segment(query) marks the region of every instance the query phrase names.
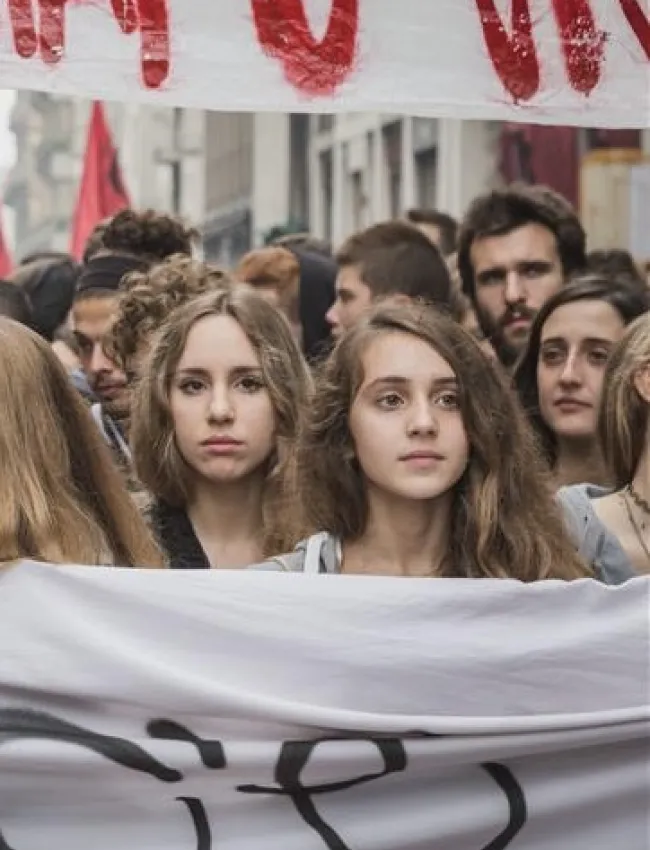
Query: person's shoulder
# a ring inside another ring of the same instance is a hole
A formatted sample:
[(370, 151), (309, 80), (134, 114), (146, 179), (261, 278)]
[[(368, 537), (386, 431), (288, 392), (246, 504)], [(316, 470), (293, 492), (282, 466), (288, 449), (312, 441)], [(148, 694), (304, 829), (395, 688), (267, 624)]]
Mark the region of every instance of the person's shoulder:
[(253, 566), (252, 569), (268, 571), (302, 572), (313, 573), (338, 573), (340, 568), (340, 549), (337, 539), (328, 533), (324, 532), (312, 536), (300, 542), (293, 552), (276, 556), (268, 559), (263, 563)]
[(601, 519), (594, 507), (594, 501), (607, 500), (612, 494), (612, 490), (589, 484), (582, 484), (564, 487), (558, 492), (557, 497), (563, 511), (567, 528), (579, 553), (593, 569), (595, 578), (608, 585), (618, 585), (634, 577), (636, 573), (616, 536)]

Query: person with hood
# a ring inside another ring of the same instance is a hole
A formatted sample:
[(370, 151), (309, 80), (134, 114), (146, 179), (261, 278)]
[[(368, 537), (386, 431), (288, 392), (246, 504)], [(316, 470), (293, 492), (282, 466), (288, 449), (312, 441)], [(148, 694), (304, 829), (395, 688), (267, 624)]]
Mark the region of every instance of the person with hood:
[(326, 316), (335, 299), (336, 263), (330, 258), (304, 249), (281, 246), (271, 246), (251, 251), (242, 258), (235, 271), (235, 277), (241, 282), (248, 284), (286, 315), (308, 361), (312, 362), (327, 352), (331, 343), (331, 331)]

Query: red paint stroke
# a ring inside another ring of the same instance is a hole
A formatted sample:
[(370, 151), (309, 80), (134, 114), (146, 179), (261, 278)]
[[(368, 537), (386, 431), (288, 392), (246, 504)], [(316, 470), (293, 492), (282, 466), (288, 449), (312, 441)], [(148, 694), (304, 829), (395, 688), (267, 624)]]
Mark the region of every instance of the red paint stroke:
[(280, 61), (287, 81), (304, 94), (311, 96), (324, 96), (333, 94), (348, 77), (353, 69), (356, 54), (359, 25), (359, 0), (332, 0), (332, 8), (326, 31), (321, 41), (314, 38), (305, 12), (303, 0), (251, 0), (254, 21), (259, 42), (264, 52)]
[(619, 0), (621, 8), (629, 24), (636, 36), (648, 59), (650, 59), (650, 21), (640, 6), (638, 0)]
[(492, 64), (503, 85), (516, 102), (529, 100), (538, 92), (540, 85), (540, 65), (532, 31), (532, 22), (528, 0), (512, 0), (511, 15), (511, 35), (509, 34), (495, 5), (495, 0), (476, 0), (477, 6), (486, 44)]
[[(96, 0), (7, 0), (15, 52), (22, 58), (32, 58), (38, 47), (43, 62), (52, 65), (59, 64), (65, 53), (65, 8), (68, 3), (76, 5), (96, 5)], [(139, 29), (141, 37), (141, 65), (143, 82), (147, 88), (159, 88), (170, 74), (170, 29), (167, 0), (110, 0), (112, 13), (123, 34), (130, 35)], [(34, 22), (38, 16), (38, 29)]]
[(553, 0), (553, 7), (558, 28), (568, 81), (575, 91), (588, 96), (599, 85), (604, 59), (605, 35), (598, 28), (589, 0)]

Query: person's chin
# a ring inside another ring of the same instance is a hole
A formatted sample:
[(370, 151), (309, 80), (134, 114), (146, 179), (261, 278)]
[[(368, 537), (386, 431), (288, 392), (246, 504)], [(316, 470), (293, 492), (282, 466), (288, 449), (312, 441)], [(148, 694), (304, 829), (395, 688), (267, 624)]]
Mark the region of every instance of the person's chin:
[(109, 399), (103, 399), (100, 397), (103, 412), (112, 418), (119, 420), (124, 420), (128, 418), (130, 413), (130, 402), (128, 393), (124, 393)]
[(596, 429), (593, 422), (589, 421), (565, 421), (563, 417), (554, 422), (552, 428), (557, 438), (571, 440), (590, 440), (595, 438)]

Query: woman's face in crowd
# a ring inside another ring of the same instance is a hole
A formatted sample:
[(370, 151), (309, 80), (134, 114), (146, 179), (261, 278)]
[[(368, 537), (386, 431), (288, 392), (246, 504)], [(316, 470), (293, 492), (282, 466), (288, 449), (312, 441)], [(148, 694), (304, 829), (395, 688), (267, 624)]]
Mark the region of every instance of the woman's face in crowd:
[(412, 500), (432, 500), (449, 492), (462, 476), (468, 463), (469, 445), (460, 410), (457, 380), (452, 368), (429, 344), (410, 334), (391, 332), (377, 337), (366, 348), (362, 362), (364, 378), (351, 407), (349, 422), (357, 459), (369, 489)]
[(550, 315), (542, 329), (537, 375), (540, 411), (543, 419), (558, 437), (573, 438), (590, 438), (595, 436), (605, 368), (612, 349), (624, 333), (624, 322), (615, 308), (601, 300), (583, 300), (561, 306)]
[(181, 454), (189, 466), (201, 477), (215, 483), (237, 482), (258, 471), (273, 451), (275, 443), (274, 411), (257, 354), (241, 327), (233, 318), (226, 316), (211, 316), (199, 320), (189, 333), (186, 346), (171, 383), (170, 404), (174, 423), (176, 443)]

